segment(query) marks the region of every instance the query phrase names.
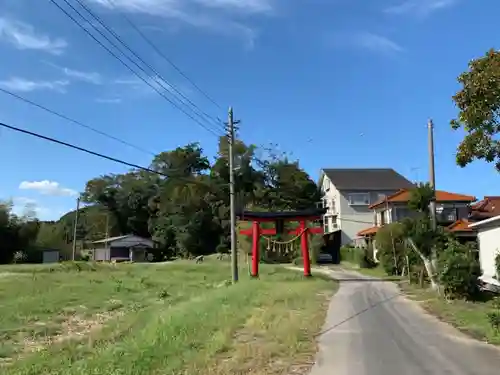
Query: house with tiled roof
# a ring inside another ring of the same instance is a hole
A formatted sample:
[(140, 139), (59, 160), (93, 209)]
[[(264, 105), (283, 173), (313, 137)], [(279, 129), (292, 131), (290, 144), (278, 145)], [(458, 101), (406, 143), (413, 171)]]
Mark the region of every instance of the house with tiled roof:
[[(474, 196), (438, 190), (436, 192), (436, 217), (438, 225), (445, 226), (448, 231), (452, 232), (458, 236), (468, 238), (474, 238), (475, 234), (469, 227), (469, 216), (471, 204), (477, 199)], [(373, 211), (373, 225), (357, 233), (369, 243), (374, 237), (379, 228), (386, 224), (399, 221), (417, 214), (408, 207), (408, 203), (411, 195), (411, 189), (402, 189), (395, 193), (381, 199), (368, 207)]]
[(485, 196), (483, 199), (471, 205), (471, 208), (469, 216), (469, 221), (475, 222), (483, 220), (500, 215), (500, 196)]
[(323, 198), (323, 207), (327, 209), (323, 218), (324, 232), (333, 243), (331, 247), (339, 249), (341, 245), (353, 244), (358, 237), (357, 233), (372, 226), (373, 217), (372, 210), (368, 207), (383, 197), (394, 194), (402, 189), (410, 189), (416, 186), (392, 168), (326, 168), (321, 170), (319, 184)]

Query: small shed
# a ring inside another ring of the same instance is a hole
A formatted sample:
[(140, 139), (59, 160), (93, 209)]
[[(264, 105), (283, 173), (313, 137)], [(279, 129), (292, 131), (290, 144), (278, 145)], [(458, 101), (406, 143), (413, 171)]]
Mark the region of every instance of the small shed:
[(60, 252), (57, 250), (44, 250), (42, 253), (42, 262), (45, 263), (58, 263), (60, 259)]
[(92, 242), (92, 246), (93, 260), (98, 261), (124, 261), (143, 262), (147, 261), (147, 255), (149, 251), (154, 248), (154, 242), (150, 239), (145, 238), (131, 234), (103, 239)]
[(483, 274), (481, 278), (486, 282), (500, 285), (499, 276), (497, 273), (496, 266), (496, 257), (500, 252), (500, 215), (468, 225), (468, 226), (477, 232), (477, 237), (479, 245), (479, 258)]

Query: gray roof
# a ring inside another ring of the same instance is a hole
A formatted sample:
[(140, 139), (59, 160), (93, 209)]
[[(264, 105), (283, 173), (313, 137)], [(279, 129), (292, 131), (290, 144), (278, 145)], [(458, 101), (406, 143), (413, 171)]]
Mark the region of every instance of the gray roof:
[[(127, 234), (129, 235), (125, 235), (119, 236), (106, 238), (99, 240), (94, 241), (91, 243), (97, 244), (99, 243), (112, 242), (134, 236), (133, 234)], [(143, 238), (144, 240), (148, 240), (149, 241), (150, 239)], [(141, 238), (142, 237), (136, 236), (137, 237)]]
[(322, 169), (323, 173), (329, 178), (334, 186), (340, 190), (397, 190), (406, 188), (410, 189), (415, 187), (415, 185), (393, 169), (389, 168), (359, 168), (345, 169)]

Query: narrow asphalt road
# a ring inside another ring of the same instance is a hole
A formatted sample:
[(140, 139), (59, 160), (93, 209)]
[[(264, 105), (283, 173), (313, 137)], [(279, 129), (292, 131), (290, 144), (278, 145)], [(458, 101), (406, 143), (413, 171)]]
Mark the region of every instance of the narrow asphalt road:
[(417, 304), (404, 298), (395, 283), (380, 281), (349, 271), (340, 270), (331, 272), (331, 276), (341, 281), (340, 289), (331, 301), (324, 329), (319, 337), (319, 354), (310, 375), (446, 375), (496, 375), (500, 374), (500, 349), (468, 338), (450, 326), (425, 313)]

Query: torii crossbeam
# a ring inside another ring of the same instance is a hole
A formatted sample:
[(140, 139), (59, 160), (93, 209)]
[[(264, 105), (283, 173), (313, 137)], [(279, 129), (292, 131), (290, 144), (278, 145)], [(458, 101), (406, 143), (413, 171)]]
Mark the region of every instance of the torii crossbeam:
[[(259, 271), (259, 241), (261, 235), (275, 235), (283, 232), (284, 222), (291, 222), (295, 221), (299, 223), (298, 227), (287, 232), (290, 234), (301, 235), (301, 247), (303, 260), (304, 276), (308, 277), (311, 276), (311, 272), (308, 241), (308, 234), (323, 234), (323, 227), (309, 227), (308, 222), (322, 219), (326, 209), (311, 209), (311, 210), (276, 212), (266, 212), (244, 211), (238, 215), (238, 220), (243, 221), (252, 222), (252, 228), (240, 230), (241, 235), (252, 236), (252, 260), (251, 277), (258, 277)], [(263, 229), (259, 226), (261, 222), (275, 222), (275, 228), (269, 229)]]

